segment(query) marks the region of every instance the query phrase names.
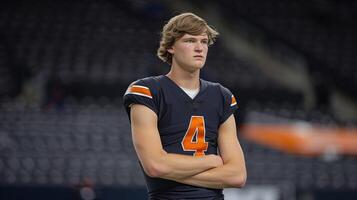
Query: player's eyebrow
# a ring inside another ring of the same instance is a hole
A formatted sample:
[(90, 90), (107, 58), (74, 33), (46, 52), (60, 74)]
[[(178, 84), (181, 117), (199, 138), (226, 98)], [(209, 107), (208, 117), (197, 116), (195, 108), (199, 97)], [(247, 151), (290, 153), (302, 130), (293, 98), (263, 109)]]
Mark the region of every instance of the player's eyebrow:
[(203, 40), (208, 40), (208, 38), (201, 38), (201, 39), (194, 37), (188, 37), (186, 38), (182, 38), (185, 40), (198, 40), (202, 41)]
[(195, 40), (197, 38), (189, 37), (187, 38), (183, 38), (183, 40)]

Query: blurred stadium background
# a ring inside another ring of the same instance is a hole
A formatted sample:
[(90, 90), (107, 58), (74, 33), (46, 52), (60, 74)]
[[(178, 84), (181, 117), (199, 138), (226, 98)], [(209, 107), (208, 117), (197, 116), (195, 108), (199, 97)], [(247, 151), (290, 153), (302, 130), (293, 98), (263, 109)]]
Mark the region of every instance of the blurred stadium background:
[(1, 3), (0, 14), (0, 200), (26, 199), (77, 200), (146, 199), (145, 183), (132, 146), (128, 119), (122, 106), (122, 96), (129, 83), (139, 78), (166, 73), (170, 69), (155, 56), (163, 23), (173, 16), (184, 11), (191, 11), (203, 17), (221, 33), (217, 43), (211, 47), (207, 63), (202, 73), (202, 78), (220, 82), (232, 90), (239, 99), (239, 110), (237, 117), (239, 138), (245, 154), (248, 173), (248, 180), (245, 189), (225, 189), (226, 199), (269, 200), (308, 200), (357, 199), (357, 55), (357, 2), (344, 0), (283, 1), (276, 0), (260, 1), (224, 0), (220, 1), (118, 0), (38, 1), (9, 1)]

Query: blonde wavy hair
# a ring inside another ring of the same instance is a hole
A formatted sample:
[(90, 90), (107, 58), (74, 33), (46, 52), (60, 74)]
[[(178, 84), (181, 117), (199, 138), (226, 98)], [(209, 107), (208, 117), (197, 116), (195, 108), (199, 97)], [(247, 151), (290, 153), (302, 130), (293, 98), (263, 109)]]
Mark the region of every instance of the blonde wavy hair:
[(183, 37), (185, 33), (192, 35), (198, 35), (206, 33), (208, 37), (208, 44), (210, 45), (214, 43), (216, 38), (219, 34), (216, 30), (207, 24), (205, 20), (192, 13), (182, 13), (182, 14), (175, 16), (169, 20), (167, 24), (165, 24), (161, 33), (160, 47), (158, 48), (157, 55), (161, 60), (171, 65), (172, 63), (172, 54), (167, 51), (170, 47), (171, 48), (175, 41)]

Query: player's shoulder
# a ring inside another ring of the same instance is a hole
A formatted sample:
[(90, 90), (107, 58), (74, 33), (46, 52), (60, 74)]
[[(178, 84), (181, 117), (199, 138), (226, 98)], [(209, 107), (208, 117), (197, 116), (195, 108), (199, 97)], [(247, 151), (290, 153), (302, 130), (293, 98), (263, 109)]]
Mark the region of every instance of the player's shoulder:
[(138, 95), (147, 97), (152, 98), (158, 93), (159, 89), (159, 82), (161, 78), (161, 76), (149, 76), (151, 77), (147, 77), (136, 80), (131, 83), (128, 87), (126, 91), (124, 96), (131, 95)]
[(231, 91), (226, 87), (219, 83), (203, 80), (201, 78), (202, 83), (208, 88), (212, 90), (214, 90), (219, 93), (224, 102), (232, 107), (234, 107), (237, 105), (237, 101), (235, 97)]
[(161, 78), (162, 80), (162, 76), (152, 76), (148, 77), (145, 77), (134, 81), (129, 85), (137, 85), (148, 86), (152, 86), (157, 85), (160, 80)]
[(231, 95), (232, 93), (228, 88), (217, 82), (208, 81), (203, 79), (201, 79), (202, 84), (206, 85), (207, 88), (210, 89), (218, 90), (222, 95)]
[(159, 88), (160, 83), (163, 78), (161, 74), (160, 76), (152, 76), (139, 79), (132, 82), (129, 86), (129, 87), (135, 85), (147, 87), (151, 90), (157, 90), (158, 86)]

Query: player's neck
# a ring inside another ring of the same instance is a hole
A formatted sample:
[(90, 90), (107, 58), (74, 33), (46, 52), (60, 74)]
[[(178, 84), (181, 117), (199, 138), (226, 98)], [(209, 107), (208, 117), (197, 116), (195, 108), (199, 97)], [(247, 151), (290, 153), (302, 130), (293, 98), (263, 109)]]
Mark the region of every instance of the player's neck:
[(188, 89), (193, 89), (191, 90), (197, 89), (200, 87), (199, 76), (200, 72), (199, 70), (192, 72), (188, 72), (177, 68), (171, 67), (171, 69), (169, 73), (165, 75), (168, 77), (173, 81), (179, 86)]

